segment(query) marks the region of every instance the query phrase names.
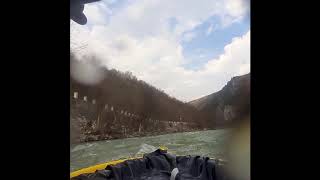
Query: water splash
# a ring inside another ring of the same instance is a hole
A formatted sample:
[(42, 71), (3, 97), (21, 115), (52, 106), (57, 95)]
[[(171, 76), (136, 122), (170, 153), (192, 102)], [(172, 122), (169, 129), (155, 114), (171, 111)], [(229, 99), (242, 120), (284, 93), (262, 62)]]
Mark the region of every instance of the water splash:
[(136, 153), (136, 156), (140, 156), (146, 153), (150, 153), (158, 149), (154, 146), (146, 144), (141, 144), (140, 147), (139, 151)]

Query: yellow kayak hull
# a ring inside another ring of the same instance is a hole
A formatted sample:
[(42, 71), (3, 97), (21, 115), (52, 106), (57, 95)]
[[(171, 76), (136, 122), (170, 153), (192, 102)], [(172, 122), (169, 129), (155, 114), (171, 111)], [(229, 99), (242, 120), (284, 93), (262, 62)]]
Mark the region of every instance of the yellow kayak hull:
[(121, 163), (127, 160), (137, 159), (139, 158), (126, 158), (128, 159), (124, 159), (111, 161), (104, 163), (92, 166), (78, 170), (70, 173), (70, 178), (72, 178), (78, 176), (82, 174), (91, 173), (93, 173), (98, 170), (102, 170), (106, 168), (109, 165), (115, 165), (119, 163)]
[[(97, 171), (97, 170), (101, 170), (105, 169), (108, 165), (115, 165), (119, 163), (121, 163), (127, 160), (130, 160), (142, 158), (143, 157), (136, 157), (134, 158), (128, 158), (124, 159), (116, 160), (111, 161), (96, 165), (81, 169), (70, 173), (70, 178), (72, 178), (78, 176), (82, 174), (93, 173)], [(167, 148), (161, 145), (159, 149), (167, 151)]]

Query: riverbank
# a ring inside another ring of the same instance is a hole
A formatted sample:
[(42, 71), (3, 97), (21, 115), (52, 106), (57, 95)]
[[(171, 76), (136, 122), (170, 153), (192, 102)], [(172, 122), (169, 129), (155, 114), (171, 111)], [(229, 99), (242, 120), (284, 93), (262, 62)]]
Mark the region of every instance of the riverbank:
[(172, 119), (162, 119), (162, 120), (149, 117), (145, 115), (140, 115), (137, 113), (131, 113), (118, 108), (107, 106), (103, 109), (99, 109), (96, 103), (92, 103), (78, 99), (71, 99), (70, 114), (70, 143), (73, 144), (96, 141), (105, 140), (121, 139), (133, 137), (143, 137), (160, 135), (181, 132), (186, 132), (204, 130), (200, 123), (192, 121), (187, 121), (181, 118), (170, 117)]
[(147, 137), (163, 135), (166, 135), (178, 133), (198, 132), (201, 131), (206, 131), (209, 129), (193, 129), (195, 130), (182, 131), (184, 132), (179, 131), (163, 132), (164, 131), (155, 132), (151, 132), (137, 133), (131, 134), (124, 136), (120, 136), (102, 135), (84, 135), (80, 138), (78, 142), (70, 143), (73, 145), (89, 142), (95, 142), (107, 140), (113, 140), (130, 138), (142, 137), (140, 138)]
[(200, 132), (214, 130), (221, 130), (228, 129), (228, 127), (217, 127), (213, 129), (195, 127), (184, 125), (186, 126), (178, 126), (178, 124), (173, 125), (169, 125), (165, 122), (163, 123), (168, 125), (157, 129), (151, 128), (140, 131), (133, 131), (133, 129), (128, 128), (129, 131), (124, 131), (125, 127), (118, 126), (118, 130), (113, 127), (109, 128), (107, 131), (95, 130), (95, 123), (91, 124), (85, 117), (79, 117), (76, 119), (71, 119), (71, 139), (70, 144), (73, 145), (90, 142), (95, 142), (109, 140), (114, 140), (139, 137), (142, 138), (154, 136), (164, 135), (168, 135), (177, 133)]
[(109, 126), (105, 126), (102, 128), (98, 128), (95, 122), (90, 120), (84, 116), (77, 114), (76, 116), (74, 113), (70, 120), (70, 129), (71, 133), (70, 140), (71, 144), (77, 144), (86, 142), (90, 142), (106, 140), (111, 140), (128, 138), (139, 137), (144, 137), (161, 135), (174, 133), (185, 132), (192, 132), (206, 130), (205, 128), (201, 128), (192, 124), (180, 122), (157, 121), (156, 124), (150, 122), (147, 126), (143, 126), (135, 127), (131, 121), (124, 123), (117, 123), (109, 124)]

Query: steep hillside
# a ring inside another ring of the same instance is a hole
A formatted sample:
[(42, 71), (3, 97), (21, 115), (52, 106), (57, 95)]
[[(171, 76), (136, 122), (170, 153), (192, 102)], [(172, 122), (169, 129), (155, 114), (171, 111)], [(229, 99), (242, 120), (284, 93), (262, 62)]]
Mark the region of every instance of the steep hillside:
[[(98, 66), (94, 69), (100, 73), (99, 81), (93, 84), (89, 84), (83, 83), (76, 78), (78, 77), (70, 73), (70, 114), (71, 142), (81, 142), (94, 140), (122, 138), (139, 136), (152, 135), (175, 132), (181, 132), (195, 130), (199, 130), (206, 128), (203, 122), (203, 117), (201, 112), (191, 105), (178, 100), (170, 96), (163, 91), (141, 80), (139, 80), (129, 72), (121, 72), (114, 69), (108, 69), (104, 67)], [(84, 64), (85, 62), (78, 60), (73, 56), (71, 56), (71, 68), (76, 66), (79, 70), (84, 71), (84, 67), (90, 67), (92, 64)], [(94, 76), (89, 72), (81, 73), (77, 72), (76, 74), (82, 78), (87, 80)], [(86, 63), (96, 63), (94, 57), (88, 57)]]
[(248, 74), (234, 77), (219, 91), (203, 97), (190, 102), (188, 103), (192, 105), (198, 109), (207, 113), (210, 114), (211, 120), (214, 121), (216, 126), (228, 124), (231, 122), (236, 121), (240, 119), (245, 116), (250, 114), (250, 73)]

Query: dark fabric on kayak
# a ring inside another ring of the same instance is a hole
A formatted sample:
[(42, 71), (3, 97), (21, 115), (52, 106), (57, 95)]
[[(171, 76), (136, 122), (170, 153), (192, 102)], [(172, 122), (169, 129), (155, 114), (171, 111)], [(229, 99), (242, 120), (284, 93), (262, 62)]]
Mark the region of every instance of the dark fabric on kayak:
[(173, 169), (178, 167), (179, 173), (175, 176), (175, 180), (227, 180), (225, 175), (223, 166), (216, 160), (209, 159), (208, 157), (192, 156), (175, 156), (171, 154), (165, 152), (161, 150), (155, 150), (157, 151), (144, 155), (143, 159), (128, 160), (122, 163), (115, 165), (107, 166), (105, 170), (101, 170), (91, 174), (85, 174), (72, 178), (72, 180), (169, 180)]

